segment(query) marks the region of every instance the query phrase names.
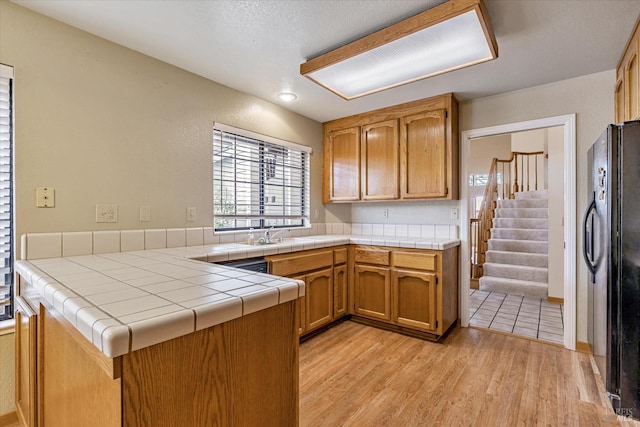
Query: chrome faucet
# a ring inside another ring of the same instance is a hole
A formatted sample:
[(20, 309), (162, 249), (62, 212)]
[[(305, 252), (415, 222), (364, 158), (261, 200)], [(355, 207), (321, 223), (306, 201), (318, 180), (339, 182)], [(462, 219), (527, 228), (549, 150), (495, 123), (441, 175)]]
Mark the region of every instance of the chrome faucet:
[[(274, 227), (272, 225), (272, 227), (266, 230), (265, 229), (264, 236), (265, 244), (269, 244), (274, 243), (272, 240), (282, 233), (290, 231), (289, 229), (282, 229), (274, 233), (273, 232)], [(279, 241), (282, 242), (282, 236)]]

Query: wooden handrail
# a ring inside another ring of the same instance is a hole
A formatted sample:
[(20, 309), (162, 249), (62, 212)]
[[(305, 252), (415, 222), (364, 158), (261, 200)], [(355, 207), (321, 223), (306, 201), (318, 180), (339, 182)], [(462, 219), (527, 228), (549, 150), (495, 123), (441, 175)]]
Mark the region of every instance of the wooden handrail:
[[(484, 188), (482, 201), (477, 218), (472, 218), (469, 223), (470, 241), (471, 278), (478, 278), (482, 276), (483, 271), (482, 267), (485, 261), (485, 255), (487, 250), (498, 200), (515, 198), (515, 194), (522, 191), (538, 191), (538, 156), (544, 155), (543, 150), (535, 152), (511, 152), (509, 159), (493, 159), (490, 168), (487, 181)], [(534, 175), (532, 179), (530, 165), (532, 156), (534, 161)], [(518, 158), (520, 158), (520, 169), (518, 169)]]

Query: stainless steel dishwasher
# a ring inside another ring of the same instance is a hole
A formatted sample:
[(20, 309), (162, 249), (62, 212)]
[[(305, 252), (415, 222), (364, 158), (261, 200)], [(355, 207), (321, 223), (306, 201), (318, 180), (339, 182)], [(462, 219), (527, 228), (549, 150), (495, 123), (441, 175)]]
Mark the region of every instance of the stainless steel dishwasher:
[(257, 258), (252, 258), (234, 261), (221, 262), (219, 264), (230, 267), (238, 268), (251, 271), (264, 273), (268, 273), (268, 261), (264, 258), (261, 257)]

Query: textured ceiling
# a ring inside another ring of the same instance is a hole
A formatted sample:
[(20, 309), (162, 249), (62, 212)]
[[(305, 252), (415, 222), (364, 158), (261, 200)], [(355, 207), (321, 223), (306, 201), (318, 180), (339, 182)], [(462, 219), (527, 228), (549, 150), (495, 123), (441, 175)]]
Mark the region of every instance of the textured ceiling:
[[(257, 0), (251, 1), (229, 0), (202, 1), (104, 0), (99, 1), (57, 0), (13, 0), (18, 4), (107, 39), (225, 85), (281, 105), (300, 114), (321, 122), (361, 112), (453, 91), (462, 100), (502, 93), (615, 68), (640, 12), (640, 0), (484, 0), (491, 17), (499, 49), (499, 59), (350, 101), (344, 100), (299, 75), (299, 65), (308, 59), (441, 3), (441, 0), (341, 0)], [(288, 104), (276, 99), (276, 93), (290, 90), (298, 95), (298, 100)]]

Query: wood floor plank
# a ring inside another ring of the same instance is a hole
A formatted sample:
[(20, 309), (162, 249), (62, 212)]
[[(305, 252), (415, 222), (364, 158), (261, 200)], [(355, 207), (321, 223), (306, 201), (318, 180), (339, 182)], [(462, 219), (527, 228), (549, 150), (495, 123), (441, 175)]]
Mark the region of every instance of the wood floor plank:
[(300, 345), (300, 426), (412, 426), (427, 425), (466, 426), (524, 426), (537, 425), (600, 426), (619, 425), (603, 398), (602, 384), (594, 374), (591, 356), (535, 341), (467, 328), (454, 330), (441, 345), (347, 321)]

